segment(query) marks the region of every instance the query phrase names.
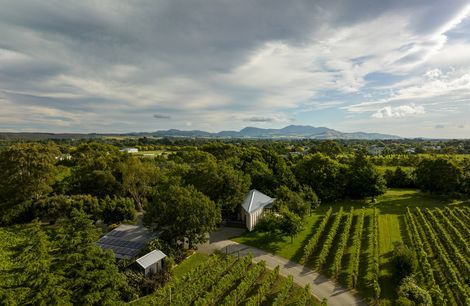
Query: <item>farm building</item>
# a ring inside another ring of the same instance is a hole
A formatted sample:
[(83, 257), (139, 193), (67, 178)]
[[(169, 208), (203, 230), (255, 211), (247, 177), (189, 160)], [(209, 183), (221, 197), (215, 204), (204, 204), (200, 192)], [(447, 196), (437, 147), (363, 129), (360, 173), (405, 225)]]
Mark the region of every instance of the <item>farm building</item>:
[(247, 194), (241, 207), (240, 216), (241, 220), (245, 222), (246, 227), (250, 232), (254, 229), (257, 223), (265, 210), (272, 208), (275, 199), (270, 197), (255, 189), (251, 189)]
[(161, 271), (164, 269), (164, 260), (166, 256), (162, 251), (158, 250), (154, 250), (141, 257), (136, 260), (136, 262), (144, 271), (145, 276), (149, 275), (154, 274)]
[(138, 149), (136, 148), (123, 148), (119, 150), (122, 152), (133, 153), (138, 153)]

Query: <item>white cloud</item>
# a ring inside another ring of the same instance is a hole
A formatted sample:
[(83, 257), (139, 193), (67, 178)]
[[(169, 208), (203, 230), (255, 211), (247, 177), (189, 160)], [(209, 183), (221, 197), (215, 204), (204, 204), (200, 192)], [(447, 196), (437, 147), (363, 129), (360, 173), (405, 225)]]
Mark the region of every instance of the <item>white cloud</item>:
[(386, 106), (386, 107), (380, 109), (373, 114), (372, 115), (373, 118), (398, 118), (425, 114), (425, 111), (423, 106), (419, 106), (412, 104), (410, 105), (402, 105), (394, 107), (390, 106)]

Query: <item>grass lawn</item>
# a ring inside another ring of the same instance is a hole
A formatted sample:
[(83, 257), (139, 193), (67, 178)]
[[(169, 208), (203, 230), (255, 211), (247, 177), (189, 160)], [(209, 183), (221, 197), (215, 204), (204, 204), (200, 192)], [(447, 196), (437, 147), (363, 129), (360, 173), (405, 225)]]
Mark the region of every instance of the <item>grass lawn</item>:
[[(290, 237), (270, 235), (256, 232), (248, 232), (238, 237), (231, 239), (237, 242), (249, 245), (263, 249), (288, 259), (299, 262), (303, 254), (303, 249), (309, 238), (314, 234), (317, 224), (325, 212), (332, 206), (335, 212), (342, 206), (347, 213), (352, 205), (355, 209), (355, 215), (359, 214), (359, 209), (363, 207), (367, 207), (365, 228), (366, 230), (367, 218), (372, 215), (372, 207), (377, 207), (379, 211), (379, 237), (380, 263), (381, 275), (380, 280), (384, 302), (391, 301), (395, 295), (396, 286), (392, 281), (392, 267), (390, 262), (392, 257), (394, 244), (398, 242), (407, 241), (407, 235), (404, 222), (404, 214), (406, 211), (406, 207), (442, 207), (448, 205), (461, 205), (457, 202), (451, 203), (448, 199), (431, 196), (414, 189), (389, 189), (385, 194), (377, 198), (377, 204), (370, 204), (366, 201), (360, 200), (346, 200), (333, 203), (322, 204), (322, 206), (305, 219), (303, 231), (295, 237), (292, 243)], [(359, 285), (359, 291), (365, 296), (369, 295), (366, 289), (362, 289)], [(343, 266), (350, 256), (347, 249)], [(331, 250), (335, 250), (338, 242), (334, 242)], [(363, 272), (366, 260), (361, 263)], [(367, 230), (362, 234), (367, 236)], [(367, 253), (362, 255), (367, 259)]]
[(208, 260), (208, 256), (204, 254), (198, 253), (196, 253), (191, 256), (183, 261), (173, 269), (174, 275), (176, 277), (180, 277), (184, 275), (194, 268)]

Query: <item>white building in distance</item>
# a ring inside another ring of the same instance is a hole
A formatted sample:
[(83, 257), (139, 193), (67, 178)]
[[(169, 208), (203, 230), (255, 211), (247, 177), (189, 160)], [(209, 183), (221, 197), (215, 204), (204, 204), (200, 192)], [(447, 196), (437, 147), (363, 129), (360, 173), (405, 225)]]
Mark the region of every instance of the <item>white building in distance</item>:
[(138, 153), (138, 149), (136, 148), (123, 148), (119, 150), (122, 152), (133, 153)]

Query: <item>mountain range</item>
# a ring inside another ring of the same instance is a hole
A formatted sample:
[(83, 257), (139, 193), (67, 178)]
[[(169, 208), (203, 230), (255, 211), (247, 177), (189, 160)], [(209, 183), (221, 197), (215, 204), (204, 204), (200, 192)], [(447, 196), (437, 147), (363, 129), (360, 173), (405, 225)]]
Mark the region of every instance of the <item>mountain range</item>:
[[(198, 130), (176, 130), (178, 129), (163, 130), (145, 134), (157, 137), (184, 137), (207, 138), (268, 138), (272, 139), (276, 138), (281, 139), (289, 138), (298, 139), (362, 139), (366, 140), (385, 139), (400, 139), (401, 137), (393, 135), (375, 133), (357, 132), (347, 133), (324, 127), (316, 127), (305, 125), (290, 125), (280, 129), (268, 129), (253, 127), (246, 127), (238, 131), (223, 131), (214, 133)], [(144, 133), (135, 133), (132, 135), (141, 135)]]
[(92, 133), (88, 134), (82, 133), (48, 133), (20, 132), (16, 133), (6, 132), (0, 132), (0, 139), (25, 139), (32, 140), (55, 139), (79, 139), (98, 138), (106, 136), (168, 137), (208, 138), (231, 138), (266, 139), (359, 139), (363, 140), (390, 139), (402, 139), (398, 136), (376, 133), (357, 132), (347, 133), (324, 127), (316, 127), (304, 125), (290, 125), (280, 129), (268, 129), (253, 127), (246, 127), (238, 131), (223, 131), (214, 133), (198, 130), (180, 130), (176, 129), (162, 130), (151, 132), (123, 133)]

